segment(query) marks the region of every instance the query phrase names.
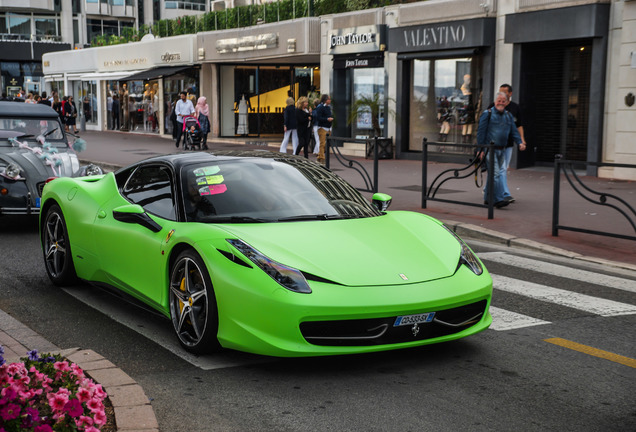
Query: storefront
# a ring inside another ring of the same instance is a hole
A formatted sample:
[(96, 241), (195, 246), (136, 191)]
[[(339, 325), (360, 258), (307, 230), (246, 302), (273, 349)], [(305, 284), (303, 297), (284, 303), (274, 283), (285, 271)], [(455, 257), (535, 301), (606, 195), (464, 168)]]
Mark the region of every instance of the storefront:
[(386, 25), (372, 25), (351, 28), (333, 29), (328, 34), (329, 54), (333, 55), (333, 79), (332, 83), (333, 93), (332, 100), (335, 119), (340, 119), (333, 127), (334, 136), (357, 138), (361, 139), (376, 136), (386, 136), (386, 119), (387, 105), (386, 91), (388, 75), (385, 71)]
[(313, 97), (320, 93), (320, 74), (319, 63), (320, 43), (319, 30), (320, 22), (318, 18), (305, 18), (273, 24), (265, 24), (250, 28), (202, 33), (197, 35), (199, 61), (204, 64), (201, 70), (201, 95), (206, 96), (214, 113), (211, 119), (213, 136), (231, 137), (240, 136), (262, 137), (267, 136), (283, 136), (283, 113), (287, 98), (292, 97), (296, 102), (300, 96)]
[(496, 20), (492, 18), (473, 19), (391, 28), (389, 32), (389, 50), (397, 55), (396, 76), (397, 80), (396, 99), (397, 112), (396, 147), (397, 156), (401, 158), (419, 158), (423, 138), (427, 139), (428, 143), (439, 143), (444, 145), (429, 147), (429, 152), (461, 155), (471, 153), (472, 149), (448, 146), (448, 143), (467, 144), (475, 142), (479, 113), (489, 105), (493, 94), (494, 49)]
[(49, 90), (57, 90), (60, 96), (74, 95), (79, 115), (78, 124), (84, 124), (87, 129), (172, 134), (172, 125), (169, 119), (171, 104), (182, 90), (188, 91), (195, 103), (198, 95), (199, 79), (198, 67), (193, 63), (195, 35), (187, 35), (161, 39), (148, 38), (137, 43), (85, 49), (46, 54), (43, 59), (45, 77)]
[[(520, 152), (512, 165), (518, 168), (534, 165), (552, 165), (558, 153), (570, 160), (594, 162), (602, 162), (603, 135), (610, 4), (590, 4), (580, 6), (510, 14), (505, 17), (505, 43), (514, 44), (513, 59), (513, 87), (518, 89), (517, 96), (524, 110), (524, 129), (529, 151)], [(596, 168), (590, 167), (587, 174), (596, 175)]]

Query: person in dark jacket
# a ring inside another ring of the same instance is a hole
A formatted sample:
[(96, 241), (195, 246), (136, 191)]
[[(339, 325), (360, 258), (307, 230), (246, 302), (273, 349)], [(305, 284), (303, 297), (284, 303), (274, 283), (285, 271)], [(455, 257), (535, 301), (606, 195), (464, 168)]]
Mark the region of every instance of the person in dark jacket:
[(65, 123), (68, 130), (73, 129), (73, 133), (78, 134), (79, 132), (76, 127), (77, 109), (74, 100), (73, 96), (69, 96), (65, 103), (63, 105), (64, 114), (65, 118)]
[(287, 105), (283, 112), (284, 116), (284, 137), (280, 149), (280, 153), (286, 153), (290, 135), (291, 135), (292, 139), (293, 149), (293, 154), (295, 154), (298, 146), (297, 121), (296, 116), (296, 109), (294, 105), (294, 99), (291, 97), (289, 97), (286, 102)]
[(113, 95), (112, 110), (112, 116), (113, 116), (112, 120), (113, 130), (121, 129), (120, 128), (120, 103), (119, 96), (116, 94)]
[(303, 149), (304, 157), (308, 158), (311, 127), (311, 114), (308, 107), (310, 103), (306, 97), (300, 97), (296, 105), (297, 132), (298, 138), (298, 145), (296, 150), (293, 154), (297, 155), (301, 153), (299, 152)]
[(316, 120), (317, 120), (319, 140), (319, 151), (317, 161), (323, 165), (325, 162), (325, 157), (326, 139), (331, 130), (331, 126), (333, 121), (333, 116), (331, 108), (331, 98), (326, 94), (321, 95), (321, 103), (315, 111)]

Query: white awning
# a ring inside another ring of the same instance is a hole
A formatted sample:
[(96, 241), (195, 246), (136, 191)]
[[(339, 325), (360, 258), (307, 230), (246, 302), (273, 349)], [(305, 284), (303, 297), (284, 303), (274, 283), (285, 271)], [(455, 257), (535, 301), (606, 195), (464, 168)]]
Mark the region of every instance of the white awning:
[(140, 71), (118, 71), (116, 72), (96, 72), (83, 74), (79, 77), (82, 81), (101, 80), (119, 80), (124, 78)]

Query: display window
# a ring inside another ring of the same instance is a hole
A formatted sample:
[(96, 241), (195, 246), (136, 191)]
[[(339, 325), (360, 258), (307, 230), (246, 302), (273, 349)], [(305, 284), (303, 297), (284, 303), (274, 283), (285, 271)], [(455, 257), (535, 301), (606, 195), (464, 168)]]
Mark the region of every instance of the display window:
[(221, 66), (221, 72), (220, 119), (222, 136), (244, 136), (283, 135), (283, 111), (286, 106), (286, 100), (291, 96), (295, 101), (302, 96), (314, 96), (319, 94), (319, 85), (320, 79), (318, 67), (306, 66), (293, 67), (287, 66)]
[(361, 68), (359, 69), (352, 69), (352, 80), (353, 84), (352, 89), (352, 107), (357, 108), (355, 118), (351, 122), (352, 136), (358, 138), (364, 139), (375, 136), (383, 137), (384, 135), (386, 121), (385, 116), (385, 68)]
[(198, 98), (198, 70), (188, 74), (181, 74), (163, 78), (164, 104), (164, 108), (163, 112), (164, 118), (164, 129), (163, 133), (175, 136), (176, 130), (175, 121), (170, 120), (170, 116), (176, 104), (180, 97), (179, 95), (181, 91), (186, 91), (190, 100), (195, 106)]
[(426, 138), (429, 143), (445, 143), (436, 150), (441, 152), (462, 153), (469, 153), (473, 151), (469, 148), (448, 146), (447, 143), (470, 144), (475, 142), (479, 113), (488, 106), (483, 106), (482, 93), (481, 58), (477, 56), (466, 58), (449, 58), (417, 59), (411, 61), (410, 122), (409, 150), (421, 150), (422, 139)]

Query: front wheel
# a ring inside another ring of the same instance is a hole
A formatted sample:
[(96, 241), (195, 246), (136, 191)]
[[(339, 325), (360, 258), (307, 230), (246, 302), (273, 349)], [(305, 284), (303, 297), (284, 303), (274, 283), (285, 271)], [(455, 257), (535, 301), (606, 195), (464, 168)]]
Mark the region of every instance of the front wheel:
[(181, 344), (188, 351), (199, 354), (212, 352), (220, 350), (220, 345), (217, 339), (218, 325), (218, 315), (216, 301), (211, 281), (206, 268), (200, 257), (192, 249), (180, 253), (170, 271), (170, 284), (169, 291), (171, 317), (174, 329)]
[(50, 207), (43, 218), (44, 222), (42, 226), (42, 244), (46, 271), (50, 279), (55, 285), (60, 286), (71, 285), (77, 281), (77, 278), (72, 257), (71, 248), (66, 223), (61, 208), (55, 204)]

